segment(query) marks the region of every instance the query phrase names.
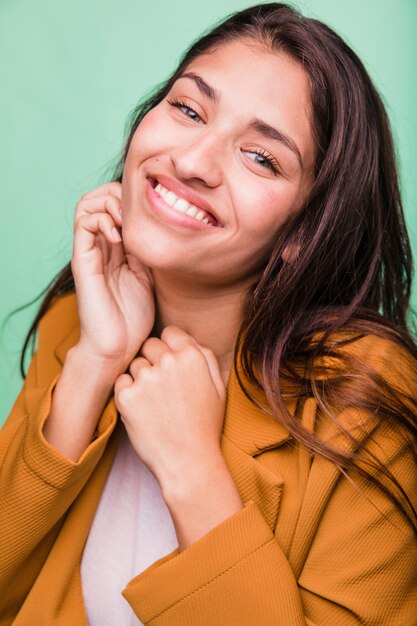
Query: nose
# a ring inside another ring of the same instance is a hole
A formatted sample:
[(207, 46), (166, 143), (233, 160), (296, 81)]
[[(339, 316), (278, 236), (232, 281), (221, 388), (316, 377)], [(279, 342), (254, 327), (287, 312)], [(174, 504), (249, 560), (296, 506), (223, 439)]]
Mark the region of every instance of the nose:
[(222, 181), (221, 152), (221, 140), (212, 132), (209, 131), (205, 132), (200, 132), (198, 138), (195, 137), (170, 151), (170, 159), (174, 166), (178, 177), (190, 181), (194, 180), (203, 183), (209, 187), (217, 187)]

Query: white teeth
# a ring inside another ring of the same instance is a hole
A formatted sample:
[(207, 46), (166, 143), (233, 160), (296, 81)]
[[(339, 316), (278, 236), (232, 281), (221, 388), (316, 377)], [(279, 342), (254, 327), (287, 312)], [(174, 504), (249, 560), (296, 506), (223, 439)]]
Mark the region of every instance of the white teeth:
[(169, 192), (165, 194), (164, 199), (167, 204), (172, 207), (173, 207), (178, 198), (177, 197), (174, 193), (169, 191)]
[(174, 205), (173, 205), (175, 209), (181, 212), (185, 212), (186, 213), (190, 205), (189, 204), (185, 199), (180, 198), (178, 199), (177, 199)]
[(191, 216), (194, 217), (195, 217), (198, 212), (198, 209), (194, 206), (190, 206), (190, 207), (186, 212), (186, 214)]
[(163, 197), (165, 202), (170, 206), (175, 209), (192, 217), (206, 224), (210, 224), (210, 220), (206, 212), (191, 204), (189, 202), (182, 198), (177, 197), (173, 192), (169, 191), (165, 188), (159, 183), (155, 186), (155, 191), (159, 193)]

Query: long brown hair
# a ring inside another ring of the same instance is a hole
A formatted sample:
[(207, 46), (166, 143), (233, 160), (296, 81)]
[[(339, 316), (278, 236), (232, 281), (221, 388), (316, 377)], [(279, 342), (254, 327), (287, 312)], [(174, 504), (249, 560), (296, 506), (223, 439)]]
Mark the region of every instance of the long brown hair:
[[(243, 390), (253, 399), (244, 379), (265, 392), (271, 414), (285, 425), (294, 438), (309, 448), (311, 452), (329, 458), (344, 474), (353, 469), (376, 484), (390, 496), (417, 530), (417, 512), (395, 477), (371, 454), (364, 460), (355, 447), (348, 453), (325, 442), (301, 424), (286, 408), (285, 398), (289, 393), (302, 401), (309, 397), (316, 398), (319, 414), (328, 416), (347, 437), (354, 438), (337, 419), (342, 407), (358, 408), (366, 415), (379, 415), (381, 421), (393, 424), (409, 443), (412, 454), (416, 455), (417, 415), (416, 399), (398, 392), (362, 358), (346, 350), (346, 346), (359, 336), (376, 335), (390, 340), (408, 355), (413, 365), (417, 350), (409, 330), (409, 306), (412, 272), (412, 255), (403, 215), (393, 143), (388, 118), (380, 97), (359, 58), (335, 32), (318, 20), (307, 18), (286, 4), (270, 3), (252, 7), (231, 15), (192, 44), (169, 79), (134, 110), (123, 152), (112, 180), (120, 181), (131, 138), (144, 116), (166, 96), (174, 83), (194, 58), (229, 41), (248, 38), (273, 51), (282, 51), (301, 63), (309, 78), (316, 146), (315, 180), (303, 210), (277, 234), (276, 245), (259, 281), (248, 295), (245, 315), (236, 346), (235, 363)], [(22, 353), (21, 370), (29, 341), (34, 339), (38, 322), (56, 296), (75, 289), (69, 263), (51, 284), (27, 336)], [(299, 251), (290, 262), (283, 261), (282, 252), (290, 243)], [(332, 368), (323, 366), (331, 358)]]

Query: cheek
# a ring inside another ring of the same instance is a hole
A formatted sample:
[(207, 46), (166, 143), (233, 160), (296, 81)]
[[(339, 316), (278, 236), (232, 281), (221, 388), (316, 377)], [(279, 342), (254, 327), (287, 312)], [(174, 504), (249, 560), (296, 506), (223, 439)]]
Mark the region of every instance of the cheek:
[(268, 239), (286, 222), (295, 209), (297, 193), (293, 186), (286, 181), (269, 189), (264, 185), (251, 188), (245, 193), (241, 193), (236, 206), (240, 207), (238, 214), (239, 227), (250, 234), (255, 232)]
[(169, 136), (166, 116), (162, 116), (157, 106), (149, 112), (143, 119), (136, 130), (132, 139), (127, 157), (126, 165), (135, 161), (136, 163), (152, 156), (165, 148)]
[(146, 114), (138, 128), (140, 135), (140, 141), (148, 143), (156, 142), (157, 143), (161, 141), (165, 134), (165, 127), (167, 123), (166, 116), (162, 116), (157, 106)]

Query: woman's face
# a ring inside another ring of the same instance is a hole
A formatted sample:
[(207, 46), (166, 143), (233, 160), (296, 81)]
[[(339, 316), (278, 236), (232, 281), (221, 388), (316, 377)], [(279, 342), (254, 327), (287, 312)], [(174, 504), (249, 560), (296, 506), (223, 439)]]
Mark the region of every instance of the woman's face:
[(128, 259), (131, 255), (155, 270), (162, 269), (208, 284), (221, 285), (251, 281), (258, 276), (275, 244), (276, 234), (289, 217), (300, 208), (312, 182), (314, 147), (311, 124), (311, 109), (307, 76), (301, 65), (282, 53), (269, 53), (254, 44), (241, 40), (224, 44), (217, 49), (194, 60), (175, 83), (166, 98), (145, 116), (132, 138), (125, 164), (122, 183), (123, 240)]

